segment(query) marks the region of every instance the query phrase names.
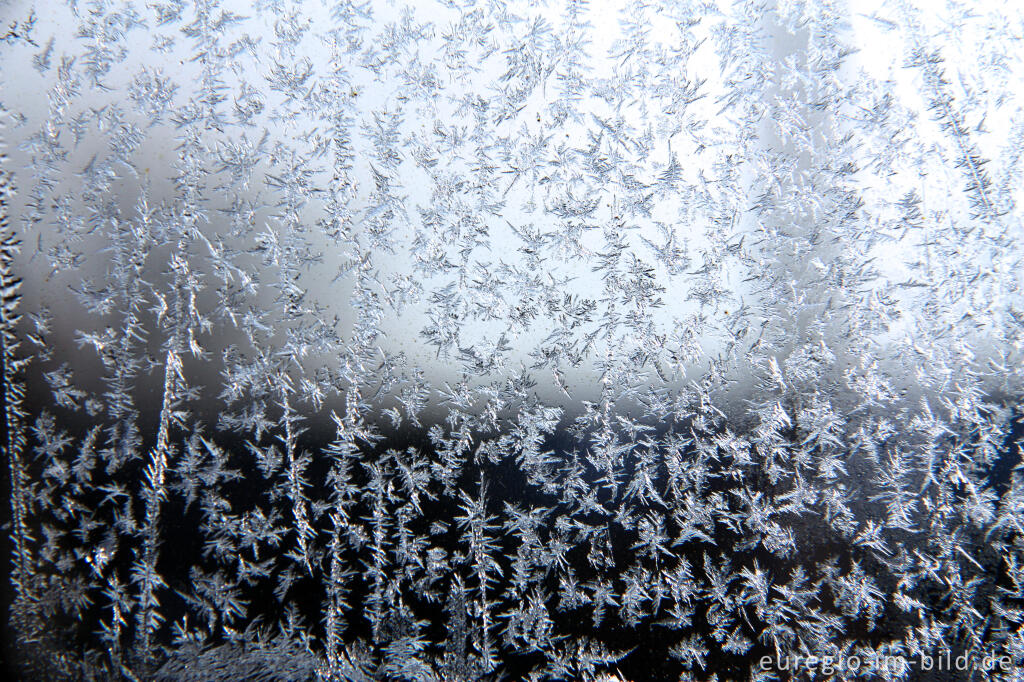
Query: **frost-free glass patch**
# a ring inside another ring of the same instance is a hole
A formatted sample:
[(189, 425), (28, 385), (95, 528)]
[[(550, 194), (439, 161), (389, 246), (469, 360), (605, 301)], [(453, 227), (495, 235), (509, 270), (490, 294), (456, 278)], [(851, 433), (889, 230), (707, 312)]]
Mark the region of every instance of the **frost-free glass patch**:
[(564, 680), (1013, 679), (1024, 664), (1024, 480), (1019, 476), (1024, 313), (1021, 205), (1023, 15), (1017, 7), (899, 2), (468, 2), (0, 0), (0, 218), (0, 325), (3, 415), (6, 678), (32, 680)]

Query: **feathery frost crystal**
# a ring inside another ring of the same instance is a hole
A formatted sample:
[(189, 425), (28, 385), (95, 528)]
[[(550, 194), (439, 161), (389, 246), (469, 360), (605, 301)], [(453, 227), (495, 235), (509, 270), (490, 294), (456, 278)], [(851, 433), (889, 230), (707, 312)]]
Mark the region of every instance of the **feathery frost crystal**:
[(1024, 87), (1024, 14), (1011, 3), (787, 1), (163, 0), (0, 0), (0, 365), (3, 406), (6, 677), (29, 680), (854, 680), (1024, 680), (1024, 476), (1020, 473), (1024, 376)]

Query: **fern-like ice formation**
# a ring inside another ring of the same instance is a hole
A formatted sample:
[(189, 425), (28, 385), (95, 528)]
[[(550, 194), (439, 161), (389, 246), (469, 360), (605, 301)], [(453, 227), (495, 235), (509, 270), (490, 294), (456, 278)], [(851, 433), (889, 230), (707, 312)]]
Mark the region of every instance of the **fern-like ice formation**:
[(537, 2), (317, 0), (0, 0), (0, 355), (8, 572), (6, 676), (26, 680), (932, 679), (936, 664), (955, 679), (1019, 680), (1024, 664), (1024, 479), (1019, 475), (1024, 319), (1021, 183), (1023, 16), (1017, 8), (961, 4), (650, 0)]

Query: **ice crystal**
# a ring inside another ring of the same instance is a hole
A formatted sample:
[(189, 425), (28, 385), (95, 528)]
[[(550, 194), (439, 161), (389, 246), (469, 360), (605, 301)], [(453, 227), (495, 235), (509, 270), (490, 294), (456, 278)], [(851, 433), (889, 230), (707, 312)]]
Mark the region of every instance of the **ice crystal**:
[(329, 0), (0, 1), (0, 364), (7, 507), (6, 675), (12, 679), (325, 680), (628, 679), (632, 680), (929, 679), (925, 661), (963, 679), (1017, 680), (1024, 665), (1024, 505), (1019, 418), (1024, 379), (1021, 219), (1022, 13), (1011, 7), (884, 3), (623, 0), (611, 3)]

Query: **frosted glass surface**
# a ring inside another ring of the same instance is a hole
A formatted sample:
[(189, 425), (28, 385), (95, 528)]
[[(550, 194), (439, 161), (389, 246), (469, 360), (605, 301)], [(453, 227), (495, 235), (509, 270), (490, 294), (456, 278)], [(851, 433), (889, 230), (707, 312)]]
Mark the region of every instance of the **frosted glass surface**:
[(0, 0), (0, 134), (3, 231), (0, 240), (7, 517), (7, 674), (14, 679), (296, 680), (657, 679), (925, 678), (928, 662), (949, 674), (1009, 680), (1024, 664), (1020, 408), (1024, 319), (1020, 159), (1024, 143), (1024, 14), (998, 3), (754, 2), (53, 1)]

